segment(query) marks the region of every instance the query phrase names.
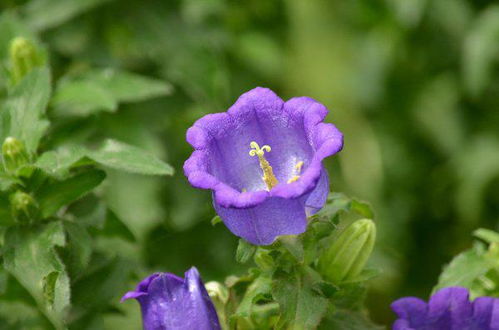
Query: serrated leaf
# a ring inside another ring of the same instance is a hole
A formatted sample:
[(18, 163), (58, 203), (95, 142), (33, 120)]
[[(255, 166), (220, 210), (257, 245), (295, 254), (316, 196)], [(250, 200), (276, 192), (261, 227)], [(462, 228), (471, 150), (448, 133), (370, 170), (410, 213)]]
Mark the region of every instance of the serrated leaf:
[(286, 326), (290, 329), (312, 329), (318, 326), (326, 312), (328, 305), (328, 300), (314, 289), (314, 281), (309, 274), (301, 274), (298, 272), (287, 273), (280, 271), (275, 274), (272, 287), (272, 294), (275, 300), (279, 303), (281, 312), (279, 323), (280, 327)]
[[(47, 68), (35, 68), (21, 80), (21, 82), (14, 87), (9, 95), (4, 111), (8, 111), (8, 131), (3, 133), (16, 138), (24, 142), (26, 149), (30, 153), (35, 153), (40, 140), (48, 126), (48, 121), (43, 118), (51, 93), (51, 84), (50, 73)], [(7, 136), (3, 136), (2, 141)]]
[(256, 247), (245, 240), (241, 238), (239, 241), (238, 246), (236, 252), (236, 261), (240, 263), (245, 263), (250, 260), (250, 259), (256, 251)]
[(46, 184), (36, 193), (36, 198), (38, 201), (43, 217), (47, 217), (53, 215), (62, 207), (82, 197), (100, 184), (106, 176), (104, 171), (94, 169), (81, 173), (80, 173), (61, 181), (57, 181)]
[(265, 296), (271, 297), (272, 281), (268, 276), (262, 275), (254, 280), (249, 286), (235, 313), (239, 317), (251, 317), (258, 298), (267, 297)]
[(91, 151), (87, 154), (90, 158), (103, 165), (114, 169), (121, 170), (126, 172), (149, 175), (172, 175), (174, 172), (173, 168), (169, 165), (163, 162), (151, 154), (139, 148), (114, 140), (109, 139), (104, 144), (102, 148), (96, 151)]
[(65, 313), (70, 301), (69, 279), (66, 273), (65, 268), (54, 249), (57, 246), (65, 246), (65, 236), (61, 224), (56, 222), (29, 227), (21, 226), (10, 228), (5, 235), (4, 258), (4, 268), (21, 283), (35, 299), (39, 308), (57, 329), (63, 328), (64, 324)]
[(436, 291), (441, 288), (453, 286), (459, 286), (471, 288), (476, 280), (487, 273), (495, 264), (490, 259), (485, 257), (485, 249), (480, 245), (476, 245), (471, 249), (464, 252), (455, 257), (444, 269), (439, 278), (438, 283), (433, 290)]

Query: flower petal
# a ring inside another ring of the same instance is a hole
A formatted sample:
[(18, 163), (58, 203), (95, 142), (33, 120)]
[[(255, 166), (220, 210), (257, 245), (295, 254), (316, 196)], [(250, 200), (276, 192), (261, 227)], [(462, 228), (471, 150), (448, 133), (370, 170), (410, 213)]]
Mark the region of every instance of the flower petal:
[(304, 201), (299, 199), (292, 200), (279, 198), (268, 198), (258, 206), (244, 209), (226, 208), (214, 202), (214, 206), (216, 211), (230, 230), (236, 235), (243, 238), (252, 244), (261, 245), (270, 245), (278, 235), (290, 235), (303, 233), (306, 229), (307, 222), (304, 207)]

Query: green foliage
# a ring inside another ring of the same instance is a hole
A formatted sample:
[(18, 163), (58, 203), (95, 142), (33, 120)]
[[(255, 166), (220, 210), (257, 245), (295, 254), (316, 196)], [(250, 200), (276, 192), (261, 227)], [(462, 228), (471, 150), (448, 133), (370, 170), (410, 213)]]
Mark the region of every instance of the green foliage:
[(444, 287), (457, 286), (465, 287), (469, 289), (472, 297), (487, 296), (499, 297), (499, 233), (489, 230), (483, 229), (479, 229), (473, 234), (488, 244), (488, 246), (477, 240), (472, 248), (463, 252), (454, 258), (444, 269), (439, 278), (438, 284), (435, 286), (434, 291)]
[[(237, 260), (232, 257), (239, 243), (222, 224), (211, 227), (208, 222), (213, 216), (209, 194), (190, 188), (180, 170), (191, 150), (184, 138), (186, 129), (202, 115), (226, 110), (241, 93), (258, 85), (270, 87), (285, 99), (303, 95), (313, 97), (331, 109), (329, 119), (345, 134), (345, 148), (332, 160), (325, 160), (333, 190), (369, 200), (376, 210), (377, 244), (369, 263), (384, 270), (371, 284), (367, 302), (374, 320), (388, 325), (394, 318), (389, 306), (393, 298), (408, 294), (425, 297), (441, 270), (457, 251), (466, 250), (445, 268), (438, 286), (461, 284), (472, 288), (473, 295), (488, 294), (497, 296), (495, 267), (487, 261), (493, 252), (491, 239), (481, 234), (472, 247), (469, 232), (479, 227), (497, 230), (499, 174), (497, 24), (498, 6), (490, 1), (445, 0), (275, 1), (212, 1), (5, 0), (0, 5), (0, 143), (13, 136), (25, 146), (26, 154), (17, 164), (0, 167), (0, 244), (4, 264), (8, 232), (22, 232), (31, 238), (45, 226), (61, 227), (65, 244), (55, 244), (46, 252), (59, 260), (39, 274), (35, 297), (17, 276), (4, 267), (0, 269), (0, 329), (51, 329), (61, 321), (55, 312), (47, 312), (45, 302), (57, 304), (59, 283), (66, 277), (55, 268), (62, 264), (69, 279), (71, 305), (60, 314), (69, 328), (130, 329), (140, 328), (140, 312), (134, 303), (117, 305), (118, 297), (151, 271), (172, 271), (179, 274), (195, 263), (206, 280), (221, 280), (231, 274), (242, 274), (253, 258), (258, 269), (224, 283), (233, 298), (224, 303), (227, 317), (234, 314), (249, 285), (262, 276), (272, 281), (270, 273), (290, 279), (289, 287), (313, 289), (293, 296), (293, 305), (301, 313), (299, 296), (329, 301), (320, 329), (373, 328), (366, 322), (365, 311), (352, 311), (353, 304), (366, 296), (364, 282), (375, 273), (365, 269), (356, 282), (340, 287), (321, 279), (313, 280), (303, 268), (317, 272), (315, 261), (348, 224), (360, 218), (374, 218), (369, 205), (341, 194), (332, 194), (326, 207), (311, 218), (308, 231), (297, 240), (284, 237), (275, 248), (259, 249), (241, 244)], [(242, 329), (257, 327), (263, 329), (288, 322), (279, 318), (279, 304), (264, 291), (249, 299), (251, 315), (230, 320)], [(34, 65), (20, 66), (22, 79), (13, 78), (15, 68), (10, 51), (15, 38), (24, 38), (32, 45), (39, 61)], [(4, 151), (2, 164), (11, 162)], [(78, 189), (67, 189), (75, 181)]]

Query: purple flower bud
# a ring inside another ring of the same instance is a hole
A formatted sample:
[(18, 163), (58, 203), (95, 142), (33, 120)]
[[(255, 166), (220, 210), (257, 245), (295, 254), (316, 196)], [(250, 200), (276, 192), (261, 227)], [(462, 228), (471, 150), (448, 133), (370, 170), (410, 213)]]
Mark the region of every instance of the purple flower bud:
[(122, 302), (128, 299), (137, 299), (141, 306), (144, 330), (174, 330), (178, 329), (193, 330), (216, 330), (220, 329), (218, 317), (212, 302), (210, 299), (196, 268), (194, 266), (185, 273), (185, 280), (171, 273), (156, 273), (149, 276), (140, 282), (135, 290), (125, 294), (121, 300)]
[(322, 123), (329, 111), (323, 105), (308, 97), (296, 97), (285, 102), (269, 89), (263, 88), (255, 88), (241, 96), (227, 112), (207, 115), (195, 122), (187, 132), (187, 141), (196, 149), (184, 165), (184, 172), (193, 187), (212, 190), (215, 210), (230, 230), (236, 235), (256, 245), (269, 245), (280, 235), (290, 235), (304, 233), (307, 225), (306, 217), (318, 211), (325, 203), (329, 190), (328, 175), (322, 164), (322, 160), (340, 151), (343, 145), (343, 135), (333, 124)]
[(413, 297), (408, 297), (402, 298), (394, 302), (391, 306), (399, 318), (394, 324), (393, 330), (450, 330), (454, 329), (473, 330), (499, 330), (499, 299), (488, 297), (480, 297), (470, 302), (468, 289), (459, 287), (450, 287), (441, 289), (434, 294), (430, 299), (428, 303), (420, 299)]

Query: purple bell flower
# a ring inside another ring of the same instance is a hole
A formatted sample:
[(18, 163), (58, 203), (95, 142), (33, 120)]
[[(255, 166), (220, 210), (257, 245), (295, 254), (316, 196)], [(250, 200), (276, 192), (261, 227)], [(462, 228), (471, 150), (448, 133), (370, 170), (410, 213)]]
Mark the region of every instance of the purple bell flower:
[(259, 87), (243, 94), (227, 112), (221, 113), (209, 114), (196, 121), (187, 132), (187, 141), (196, 149), (184, 165), (184, 172), (193, 187), (212, 190), (215, 210), (230, 230), (236, 235), (256, 245), (269, 245), (280, 235), (290, 235), (303, 233), (306, 229), (308, 216), (318, 211), (325, 203), (329, 190), (328, 174), (322, 164), (323, 159), (340, 151), (343, 145), (343, 135), (334, 125), (322, 122), (328, 113), (325, 106), (308, 97), (296, 97), (285, 102), (269, 89)]
[(393, 325), (393, 330), (499, 330), (499, 299), (488, 297), (480, 297), (470, 302), (468, 289), (460, 287), (450, 287), (441, 289), (434, 294), (427, 303), (420, 299), (413, 297), (408, 297), (402, 298), (394, 302), (391, 306), (399, 318)]
[(125, 294), (121, 300), (122, 302), (128, 299), (137, 299), (141, 306), (144, 330), (176, 330), (180, 329), (191, 330), (216, 330), (220, 329), (219, 321), (213, 304), (209, 297), (198, 272), (196, 268), (194, 266), (185, 273), (185, 280), (171, 273), (156, 273), (147, 277), (139, 283), (136, 289)]

